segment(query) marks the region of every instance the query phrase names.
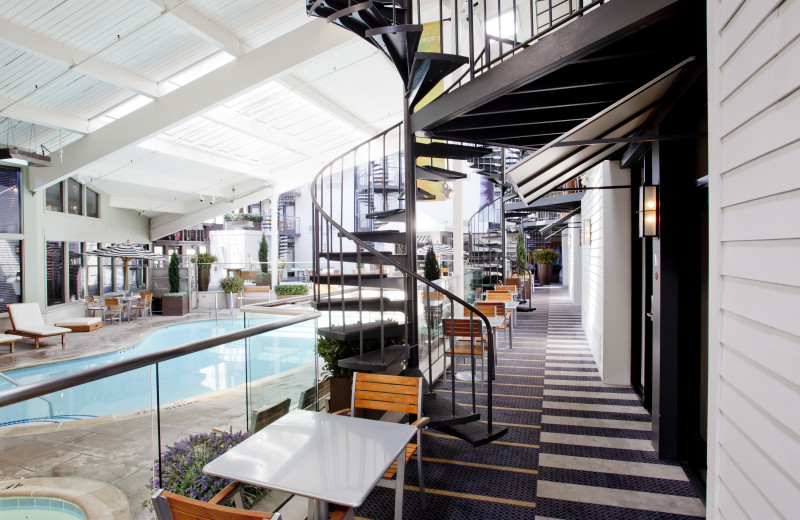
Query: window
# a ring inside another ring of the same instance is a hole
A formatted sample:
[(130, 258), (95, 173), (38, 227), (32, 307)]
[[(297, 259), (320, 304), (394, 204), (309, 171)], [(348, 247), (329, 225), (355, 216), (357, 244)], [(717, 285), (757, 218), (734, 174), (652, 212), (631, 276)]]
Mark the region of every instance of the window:
[(47, 281), (47, 306), (64, 303), (64, 247), (62, 242), (46, 242), (46, 249)]
[[(87, 255), (86, 260), (86, 270), (87, 290), (87, 294), (92, 295), (100, 295), (99, 288), (99, 257), (90, 255)], [(97, 244), (93, 243), (87, 243), (85, 247), (86, 252), (89, 253), (97, 248)]]
[(0, 312), (7, 312), (6, 305), (10, 303), (20, 303), (22, 300), (22, 291), (21, 252), (22, 242), (18, 240), (0, 240)]
[(133, 292), (142, 291), (146, 290), (146, 260), (142, 259), (132, 259), (129, 264), (129, 290)]
[(0, 233), (21, 233), (21, 213), (20, 174), (18, 169), (9, 169), (0, 167)]
[(88, 217), (99, 218), (99, 194), (96, 192), (86, 187), (86, 216)]
[(62, 183), (58, 183), (45, 189), (45, 202), (47, 210), (61, 212), (63, 211), (63, 206)]
[(83, 214), (82, 201), (82, 185), (78, 182), (72, 179), (67, 179), (68, 213), (78, 215)]
[(80, 243), (70, 242), (68, 246), (69, 276), (69, 301), (75, 301), (83, 299), (84, 295), (84, 282), (83, 259)]
[(123, 291), (124, 287), (124, 270), (125, 266), (124, 261), (120, 258), (113, 258), (114, 271), (115, 279), (115, 290), (119, 292)]
[[(108, 257), (100, 257), (102, 280), (103, 290), (103, 294), (113, 293), (112, 282), (112, 275), (111, 264), (112, 258)], [(103, 243), (100, 247), (106, 247), (111, 245), (107, 243)]]

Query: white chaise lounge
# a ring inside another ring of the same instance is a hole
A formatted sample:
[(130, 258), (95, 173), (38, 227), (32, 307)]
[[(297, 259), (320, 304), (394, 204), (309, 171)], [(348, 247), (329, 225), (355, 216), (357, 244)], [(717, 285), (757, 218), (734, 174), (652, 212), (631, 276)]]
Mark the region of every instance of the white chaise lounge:
[(39, 305), (35, 303), (20, 303), (18, 304), (8, 304), (7, 308), (12, 325), (12, 329), (6, 331), (7, 334), (17, 335), (35, 339), (35, 348), (38, 348), (40, 339), (46, 337), (61, 335), (62, 350), (64, 348), (65, 334), (72, 331), (68, 328), (46, 325), (39, 309)]
[(0, 345), (4, 345), (6, 344), (10, 346), (10, 353), (14, 353), (14, 343), (19, 340), (24, 338), (21, 336), (9, 334), (0, 334)]
[(68, 328), (73, 332), (90, 332), (99, 328), (103, 327), (103, 321), (101, 317), (74, 317), (61, 320), (55, 323), (55, 326)]

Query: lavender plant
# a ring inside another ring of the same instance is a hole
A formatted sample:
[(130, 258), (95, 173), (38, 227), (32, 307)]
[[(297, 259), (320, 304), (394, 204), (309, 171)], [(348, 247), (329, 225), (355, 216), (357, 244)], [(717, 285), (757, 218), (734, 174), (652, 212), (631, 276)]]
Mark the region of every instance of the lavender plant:
[[(159, 489), (158, 473), (161, 469), (163, 489), (187, 497), (207, 502), (226, 486), (230, 481), (222, 478), (206, 475), (201, 471), (204, 466), (250, 436), (249, 432), (240, 431), (235, 433), (231, 432), (216, 432), (193, 435), (166, 448), (160, 464), (158, 459), (154, 460), (155, 476), (148, 485), (151, 490)], [(250, 509), (264, 494), (265, 490), (245, 484), (242, 489), (246, 508)]]

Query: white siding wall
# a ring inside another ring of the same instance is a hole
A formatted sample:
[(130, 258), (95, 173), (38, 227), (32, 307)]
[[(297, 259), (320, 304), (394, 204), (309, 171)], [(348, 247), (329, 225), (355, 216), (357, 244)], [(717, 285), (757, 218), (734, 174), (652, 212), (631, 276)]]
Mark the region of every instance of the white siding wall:
[(709, 518), (797, 518), (800, 505), (800, 295), (800, 124), (800, 0), (712, 0), (708, 1), (710, 198), (710, 244), (709, 481)]
[(563, 274), (562, 282), (568, 286), (569, 294), (573, 305), (581, 306), (581, 274), (582, 272), (580, 234), (581, 216), (579, 215), (570, 219), (568, 228), (562, 232)]
[[(584, 243), (581, 247), (581, 268), (580, 283), (583, 329), (603, 380), (607, 384), (630, 384), (630, 293), (631, 289), (630, 270), (630, 197), (628, 190), (589, 190), (582, 200), (581, 231)], [(586, 173), (585, 186), (605, 186), (630, 184), (629, 171), (619, 169), (616, 163), (605, 162)], [(586, 244), (587, 221), (590, 221), (591, 244)]]

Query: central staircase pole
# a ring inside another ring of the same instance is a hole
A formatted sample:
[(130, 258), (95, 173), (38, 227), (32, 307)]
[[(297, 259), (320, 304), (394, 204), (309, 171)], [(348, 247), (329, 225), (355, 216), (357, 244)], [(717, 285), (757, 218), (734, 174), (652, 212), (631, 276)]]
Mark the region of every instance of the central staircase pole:
[[(416, 257), (417, 243), (415, 211), (416, 205), (416, 183), (414, 143), (414, 135), (410, 130), (409, 120), (410, 112), (410, 103), (408, 97), (404, 97), (404, 147), (405, 199), (405, 213), (406, 235), (405, 250), (407, 268), (416, 272)], [(406, 276), (406, 313), (407, 333), (406, 344), (410, 345), (408, 364), (408, 368), (416, 370), (419, 366), (419, 354), (417, 316), (416, 280), (410, 276)]]

